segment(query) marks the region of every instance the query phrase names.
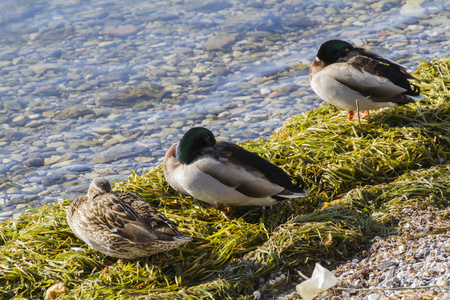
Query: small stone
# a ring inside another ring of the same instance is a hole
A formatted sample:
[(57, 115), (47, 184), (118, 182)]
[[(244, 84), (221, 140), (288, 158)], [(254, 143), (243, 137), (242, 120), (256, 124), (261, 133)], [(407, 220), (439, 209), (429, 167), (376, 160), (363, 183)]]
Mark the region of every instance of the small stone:
[(44, 159), (40, 157), (36, 157), (34, 158), (30, 158), (24, 161), (23, 160), (23, 165), (30, 168), (33, 167), (39, 167), (44, 165)]
[(254, 299), (260, 299), (261, 297), (261, 293), (258, 291), (254, 291), (253, 293)]
[(405, 4), (401, 7), (400, 12), (401, 15), (421, 15), (426, 10), (420, 5), (422, 1), (405, 1)]
[(47, 165), (52, 165), (63, 160), (63, 157), (59, 155), (54, 155), (50, 157), (44, 159), (44, 164)]
[(3, 103), (3, 107), (8, 110), (12, 110), (17, 111), (22, 110), (22, 108), (21, 104), (17, 101), (12, 100), (10, 101), (4, 101)]
[(10, 200), (11, 203), (14, 204), (18, 204), (25, 203), (26, 201), (22, 195), (17, 195), (18, 194), (14, 195), (11, 195)]
[(10, 218), (13, 214), (13, 212), (12, 211), (0, 211), (0, 220), (4, 220), (9, 219), (9, 216)]
[(45, 87), (40, 87), (33, 92), (33, 94), (41, 96), (60, 96), (60, 91), (54, 87), (43, 86)]
[(219, 11), (223, 9), (232, 7), (232, 4), (230, 2), (223, 0), (189, 0), (191, 1), (186, 1), (185, 5), (187, 9), (191, 11), (195, 11), (196, 13), (201, 12), (210, 13)]
[(184, 121), (176, 121), (169, 126), (172, 128), (180, 128), (184, 126), (185, 126), (186, 122)]
[(217, 118), (222, 118), (227, 117), (232, 114), (228, 111), (226, 111), (219, 113), (217, 116)]
[(369, 294), (367, 297), (367, 300), (379, 300), (381, 297), (381, 295), (377, 293), (371, 293), (373, 294)]
[(59, 112), (55, 117), (55, 119), (76, 119), (80, 117), (83, 117), (90, 114), (95, 114), (95, 112), (91, 109), (86, 107), (80, 106), (73, 106), (64, 109)]
[(26, 128), (36, 128), (45, 124), (47, 123), (43, 120), (33, 120), (31, 121), (26, 124), (25, 125)]
[(57, 71), (62, 69), (64, 68), (60, 65), (55, 63), (40, 63), (33, 65), (29, 66), (29, 69), (38, 75), (42, 74), (50, 70)]
[(138, 156), (139, 157), (135, 157), (134, 160), (140, 163), (148, 163), (156, 159), (154, 157), (150, 157)]
[(270, 89), (266, 88), (261, 88), (260, 90), (260, 94), (263, 95), (271, 94), (269, 93), (271, 92)]
[(133, 156), (138, 156), (139, 153), (143, 153), (147, 149), (142, 146), (138, 146), (131, 144), (126, 144), (122, 145), (118, 145), (114, 146), (109, 149), (99, 153), (92, 155), (91, 158), (94, 163), (106, 163), (126, 158)]
[(138, 28), (136, 26), (132, 25), (122, 25), (118, 27), (117, 28), (110, 31), (109, 34), (117, 36), (124, 36), (132, 34), (136, 32)]
[(281, 93), (277, 91), (274, 91), (269, 94), (268, 95), (269, 98), (273, 98), (277, 97), (281, 95)]
[(394, 277), (392, 280), (393, 284), (397, 286), (401, 284), (401, 282), (399, 278), (398, 277)]
[(235, 42), (236, 41), (237, 33), (221, 32), (212, 35), (205, 43), (206, 50), (210, 51), (213, 50), (230, 50), (231, 48), (231, 44)]
[(96, 133), (104, 135), (105, 134), (110, 134), (114, 133), (114, 129), (109, 127), (95, 127), (97, 128), (93, 128), (92, 131)]
[(234, 108), (229, 110), (229, 112), (233, 115), (240, 114), (246, 111), (247, 109), (248, 108), (241, 107), (239, 108)]
[(46, 111), (41, 114), (45, 117), (49, 117), (48, 118), (54, 117), (55, 113), (52, 111)]
[(22, 162), (24, 161), (24, 157), (22, 155), (18, 154), (11, 154), (11, 159), (18, 162)]
[(279, 276), (275, 277), (275, 283), (279, 283), (285, 280), (285, 278), (280, 277), (282, 276)]
[(450, 284), (450, 280), (446, 280), (441, 278), (437, 280), (436, 283), (437, 286), (449, 286)]
[(101, 47), (108, 47), (116, 43), (113, 41), (106, 41), (98, 43), (98, 46)]

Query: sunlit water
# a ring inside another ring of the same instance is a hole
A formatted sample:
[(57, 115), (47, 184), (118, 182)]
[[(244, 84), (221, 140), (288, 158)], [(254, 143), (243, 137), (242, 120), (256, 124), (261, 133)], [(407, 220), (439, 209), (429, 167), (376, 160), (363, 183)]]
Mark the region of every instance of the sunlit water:
[[(267, 136), (292, 116), (323, 104), (310, 88), (307, 79), (308, 67), (322, 42), (336, 38), (343, 39), (400, 62), (411, 70), (417, 68), (421, 59), (430, 60), (448, 56), (450, 24), (448, 1), (317, 1), (157, 1), (140, 0), (122, 1), (3, 1), (0, 5), (0, 122), (0, 207), (4, 219), (30, 202), (34, 205), (76, 197), (85, 191), (91, 179), (100, 175), (112, 180), (124, 180), (131, 170), (141, 173), (160, 163), (166, 149), (190, 127), (201, 125), (209, 128), (217, 135), (235, 142)], [(105, 99), (117, 99), (137, 87), (151, 92), (149, 98), (130, 98), (109, 102)], [(97, 157), (109, 149), (107, 155), (116, 157), (106, 162)], [(63, 113), (69, 106), (78, 109), (70, 115)], [(42, 159), (44, 163), (32, 162), (35, 158)]]

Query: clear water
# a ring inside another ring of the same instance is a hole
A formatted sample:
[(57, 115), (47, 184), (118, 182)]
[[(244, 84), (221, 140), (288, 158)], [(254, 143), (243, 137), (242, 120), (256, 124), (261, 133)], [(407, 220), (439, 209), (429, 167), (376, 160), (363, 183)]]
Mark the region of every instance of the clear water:
[[(268, 136), (292, 116), (323, 104), (308, 86), (307, 69), (321, 43), (334, 38), (343, 39), (398, 61), (412, 70), (419, 65), (420, 59), (431, 60), (449, 56), (450, 14), (448, 1), (313, 1), (190, 1), (142, 1), (85, 1), (81, 0), (29, 1), (14, 1), (1, 2), (0, 30), (0, 209), (5, 217), (29, 203), (35, 205), (74, 197), (84, 192), (91, 179), (100, 175), (112, 180), (124, 180), (131, 170), (142, 173), (161, 162), (166, 149), (190, 127), (201, 125), (209, 128), (219, 136), (238, 141)], [(105, 105), (100, 101), (108, 97), (116, 99), (128, 89), (150, 86), (167, 92), (161, 99), (136, 102), (132, 105)], [(61, 111), (70, 107), (79, 107), (92, 110), (77, 117), (58, 119)], [(109, 149), (116, 150), (117, 160), (104, 163), (94, 161), (93, 157)], [(32, 158), (45, 158), (45, 165), (25, 167), (23, 163)], [(267, 97), (274, 91), (285, 91), (276, 97)]]

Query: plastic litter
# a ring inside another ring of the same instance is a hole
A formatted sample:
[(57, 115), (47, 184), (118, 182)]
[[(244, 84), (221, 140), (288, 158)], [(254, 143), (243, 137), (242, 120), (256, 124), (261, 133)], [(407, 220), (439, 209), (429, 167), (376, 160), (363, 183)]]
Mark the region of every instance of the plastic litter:
[(336, 285), (338, 280), (334, 275), (334, 274), (329, 271), (318, 263), (317, 262), (311, 278), (297, 285), (296, 288), (297, 291), (303, 299), (308, 300), (312, 300), (320, 293)]

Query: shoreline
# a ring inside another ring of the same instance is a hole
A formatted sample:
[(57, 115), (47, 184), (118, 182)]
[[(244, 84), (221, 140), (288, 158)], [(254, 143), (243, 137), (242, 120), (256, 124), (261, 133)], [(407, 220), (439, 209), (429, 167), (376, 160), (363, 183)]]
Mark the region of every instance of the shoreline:
[(220, 137), (237, 142), (268, 137), (289, 118), (319, 106), (322, 102), (311, 91), (307, 77), (308, 67), (322, 41), (334, 38), (340, 38), (375, 51), (410, 68), (418, 67), (420, 59), (436, 59), (448, 54), (445, 50), (450, 40), (447, 9), (444, 1), (424, 2), (412, 7), (409, 2), (403, 4), (393, 0), (383, 2), (371, 1), (349, 3), (253, 1), (246, 2), (226, 0), (215, 10), (212, 1), (162, 2), (135, 1), (131, 3), (114, 1), (106, 5), (100, 0), (91, 3), (75, 0), (70, 2), (58, 0), (49, 4), (39, 0), (30, 5), (15, 1), (0, 3), (7, 23), (0, 35), (0, 43), (6, 46), (0, 50), (0, 78), (2, 82), (0, 108), (0, 162), (0, 223), (28, 206), (35, 206), (72, 199), (83, 193), (94, 177), (103, 176), (111, 180), (124, 180), (133, 171), (142, 175), (160, 162), (167, 148), (189, 128), (197, 125), (207, 127)]
[[(421, 293), (446, 299), (450, 268), (449, 231), (450, 174), (448, 128), (450, 121), (450, 106), (448, 90), (450, 58), (422, 64), (414, 75), (420, 79), (425, 100), (395, 108), (377, 111), (363, 121), (363, 127), (372, 135), (361, 138), (355, 128), (357, 122), (345, 122), (345, 113), (327, 105), (292, 118), (271, 137), (241, 144), (251, 151), (268, 158), (293, 176), (298, 176), (305, 182), (310, 194), (304, 198), (282, 201), (268, 208), (233, 208), (226, 212), (205, 206), (191, 198), (180, 195), (169, 187), (160, 166), (141, 176), (133, 174), (125, 181), (116, 183), (115, 189), (137, 193), (178, 225), (182, 234), (196, 238), (184, 247), (141, 260), (123, 261), (107, 257), (88, 247), (73, 234), (67, 224), (65, 210), (69, 201), (35, 209), (0, 225), (0, 284), (8, 288), (0, 292), (1, 296), (39, 297), (52, 286), (62, 283), (67, 297), (89, 298), (109, 295), (116, 298), (170, 299), (234, 298), (253, 299), (256, 290), (266, 299), (271, 299), (290, 286), (277, 286), (277, 278), (297, 283), (296, 269), (307, 275), (317, 261), (340, 277), (340, 286), (349, 287), (357, 292), (344, 291), (323, 295), (321, 299), (365, 299), (366, 291), (359, 293), (356, 288), (377, 285), (381, 288), (435, 285), (440, 287)], [(377, 292), (366, 295), (372, 299), (395, 297), (406, 300), (414, 294), (395, 294), (390, 292), (384, 296)], [(372, 243), (372, 251), (367, 248)]]

